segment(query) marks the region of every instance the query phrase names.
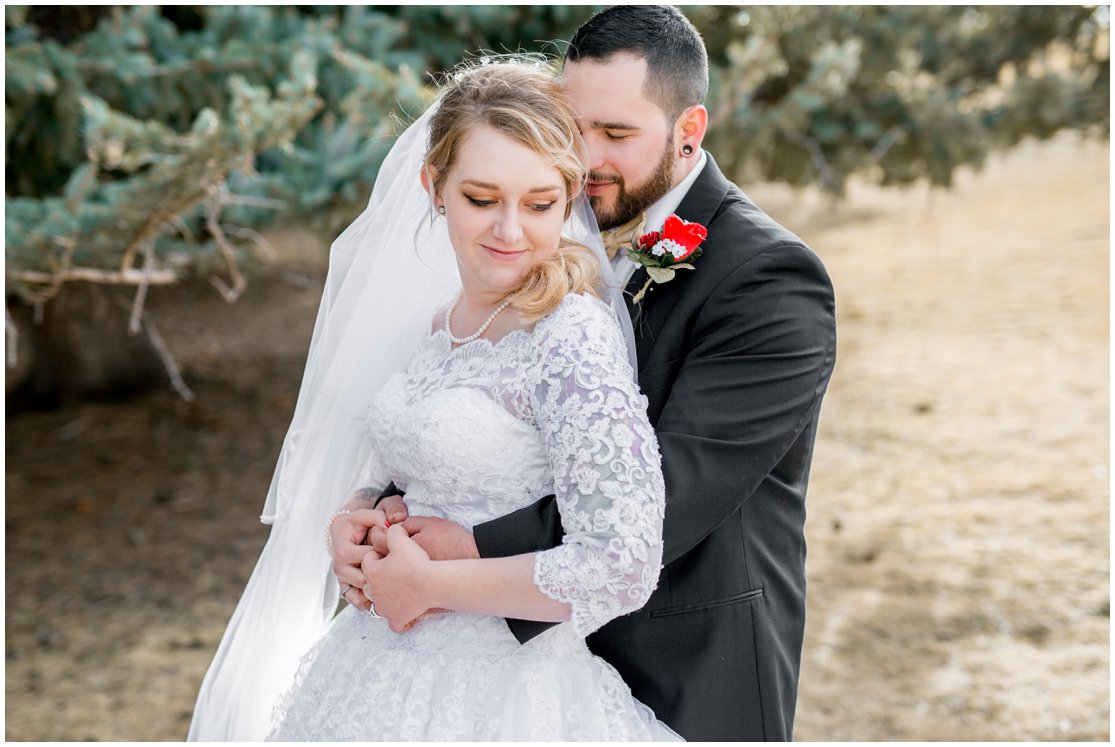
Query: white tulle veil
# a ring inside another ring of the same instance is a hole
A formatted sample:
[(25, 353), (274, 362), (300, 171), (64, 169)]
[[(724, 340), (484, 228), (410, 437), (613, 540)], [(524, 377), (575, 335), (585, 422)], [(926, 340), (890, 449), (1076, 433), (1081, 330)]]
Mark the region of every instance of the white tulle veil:
[[(460, 279), (444, 219), (437, 218), (418, 177), (428, 145), (430, 118), (436, 104), (400, 136), (382, 166), (367, 208), (332, 244), (327, 277), (295, 411), (280, 454), (261, 518), (273, 528), (200, 689), (189, 733), (191, 741), (261, 740), (269, 733), (275, 700), (292, 684), (300, 658), (324, 632), (337, 606), (339, 590), (323, 540), (327, 520), (359, 485), (359, 475), (371, 452), (364, 415), (374, 394), (414, 353), (438, 308), (460, 289)], [(581, 196), (563, 230), (565, 236), (594, 249), (601, 263), (602, 292), (625, 330), (632, 369), (636, 370), (630, 321), (613, 270), (605, 258), (591, 209)]]

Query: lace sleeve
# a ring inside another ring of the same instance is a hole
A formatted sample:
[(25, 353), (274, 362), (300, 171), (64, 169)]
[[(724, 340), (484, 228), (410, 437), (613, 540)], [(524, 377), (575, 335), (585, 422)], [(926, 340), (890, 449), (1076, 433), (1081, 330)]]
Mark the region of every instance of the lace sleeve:
[(633, 381), (620, 330), (609, 309), (589, 298), (571, 295), (536, 333), (539, 372), (532, 400), (536, 421), (546, 441), (564, 533), (563, 545), (535, 554), (534, 583), (546, 596), (571, 605), (573, 624), (578, 634), (586, 636), (610, 620), (644, 606), (656, 585), (661, 567), (664, 487), (657, 441), (646, 415), (646, 402)]

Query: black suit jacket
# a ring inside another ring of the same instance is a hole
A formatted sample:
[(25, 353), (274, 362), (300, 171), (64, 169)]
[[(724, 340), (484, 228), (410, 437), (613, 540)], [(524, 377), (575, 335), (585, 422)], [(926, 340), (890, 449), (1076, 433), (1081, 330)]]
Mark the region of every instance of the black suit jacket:
[[(672, 282), (655, 285), (631, 311), (635, 328), (640, 383), (660, 445), (665, 481), (664, 566), (657, 589), (642, 610), (614, 620), (588, 639), (591, 650), (615, 666), (637, 697), (687, 740), (791, 740), (805, 616), (805, 496), (822, 397), (834, 366), (836, 338), (833, 288), (821, 262), (802, 241), (765, 214), (721, 174), (711, 156), (676, 212), (685, 220), (706, 225), (709, 234), (693, 271), (679, 271)], [(473, 534), (482, 557), (501, 557), (557, 546), (562, 538), (561, 520), (552, 496), (525, 509), (476, 527)], [(549, 624), (509, 619), (512, 631), (522, 643), (546, 629)], [(645, 269), (637, 270), (627, 288), (629, 299), (646, 281)]]

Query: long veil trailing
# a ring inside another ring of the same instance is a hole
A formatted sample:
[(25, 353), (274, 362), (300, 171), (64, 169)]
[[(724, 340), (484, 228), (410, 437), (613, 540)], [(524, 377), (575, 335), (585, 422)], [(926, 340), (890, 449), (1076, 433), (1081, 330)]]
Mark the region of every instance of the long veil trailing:
[[(371, 449), (364, 417), (373, 396), (415, 351), (438, 308), (460, 289), (460, 280), (445, 221), (434, 218), (430, 199), (420, 185), (419, 174), (428, 145), (429, 121), (436, 104), (400, 136), (382, 166), (366, 210), (332, 244), (328, 273), (295, 411), (279, 457), (261, 518), (273, 528), (202, 684), (189, 732), (190, 741), (262, 740), (270, 731), (273, 705), (292, 683), (301, 657), (324, 632), (337, 607), (339, 591), (323, 541), (327, 520), (355, 489)], [(592, 211), (583, 197), (578, 199), (563, 234), (594, 249), (601, 263), (604, 295), (625, 330), (632, 369), (636, 370), (630, 320), (611, 266), (605, 259)]]

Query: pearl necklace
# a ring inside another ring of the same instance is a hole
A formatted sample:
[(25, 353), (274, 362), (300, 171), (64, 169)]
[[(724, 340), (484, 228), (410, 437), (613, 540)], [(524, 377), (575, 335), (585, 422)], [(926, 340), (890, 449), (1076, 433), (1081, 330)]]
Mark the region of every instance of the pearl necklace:
[(451, 330), (451, 319), (452, 315), (463, 296), (463, 291), (456, 299), (446, 313), (445, 318), (445, 325), (446, 331), (452, 343), (460, 345), (470, 342), (480, 337), (489, 327), (498, 315), (511, 304), (511, 300), (507, 299), (494, 310), (487, 319), (477, 331), (467, 337), (459, 338), (454, 336)]

